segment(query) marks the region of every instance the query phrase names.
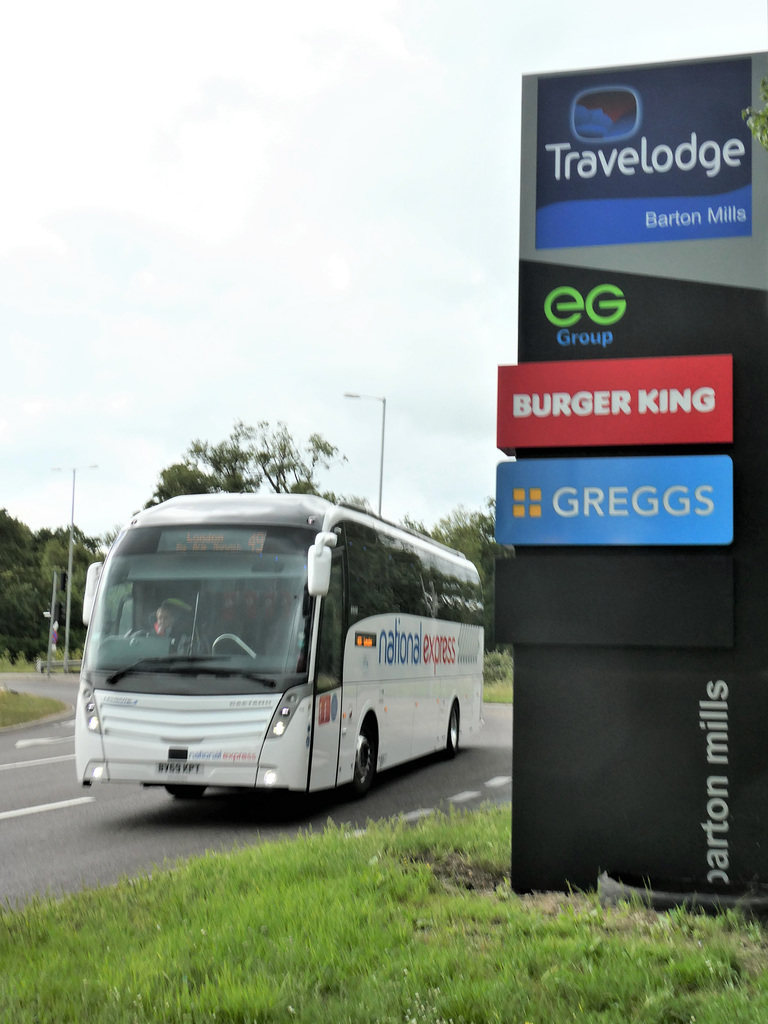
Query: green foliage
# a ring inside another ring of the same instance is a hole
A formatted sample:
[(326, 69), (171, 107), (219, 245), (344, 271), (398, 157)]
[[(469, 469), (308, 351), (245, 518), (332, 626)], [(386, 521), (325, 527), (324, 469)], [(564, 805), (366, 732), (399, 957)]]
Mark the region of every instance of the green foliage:
[(514, 665), (513, 656), (510, 650), (497, 650), (486, 652), (484, 659), (483, 679), (484, 685), (484, 700), (489, 702), (506, 703), (513, 704), (514, 682)]
[(275, 493), (293, 492), (298, 493), (318, 493), (315, 475), (318, 468), (328, 469), (334, 461), (346, 461), (336, 447), (327, 442), (319, 433), (312, 433), (304, 447), (299, 447), (289, 434), (285, 424), (280, 422), (273, 431), (267, 422), (263, 421), (257, 425), (255, 460), (264, 478)]
[[(61, 572), (68, 564), (70, 527), (63, 527), (53, 530), (46, 528), (34, 533), (25, 525), (11, 517), (5, 509), (0, 509), (0, 651), (7, 649), (12, 660), (20, 656), (30, 660), (47, 652), (48, 622), (43, 613), (50, 608), (53, 574), (54, 568)], [(84, 644), (85, 630), (82, 623), (82, 600), (88, 564), (97, 559), (100, 549), (100, 540), (88, 537), (75, 527), (74, 531), (70, 647)], [(63, 604), (65, 594), (59, 593), (59, 597)]]
[(765, 105), (760, 109), (749, 107), (741, 113), (753, 137), (764, 149), (768, 150), (768, 77), (762, 79), (760, 87), (760, 97)]
[(484, 659), (484, 684), (504, 683), (512, 681), (514, 674), (514, 664), (512, 652), (508, 650), (494, 650), (486, 653)]
[(265, 482), (274, 493), (318, 493), (317, 469), (330, 467), (333, 462), (344, 459), (336, 447), (314, 432), (303, 446), (294, 441), (285, 424), (280, 421), (274, 429), (264, 420), (254, 428), (237, 419), (230, 436), (215, 444), (199, 439), (193, 440), (181, 461), (162, 470), (154, 493), (146, 507), (179, 495), (224, 492), (257, 492)]
[(211, 474), (207, 474), (195, 465), (187, 461), (176, 463), (161, 470), (153, 497), (146, 507), (159, 503), (180, 495), (193, 494), (212, 493), (218, 489), (215, 477)]

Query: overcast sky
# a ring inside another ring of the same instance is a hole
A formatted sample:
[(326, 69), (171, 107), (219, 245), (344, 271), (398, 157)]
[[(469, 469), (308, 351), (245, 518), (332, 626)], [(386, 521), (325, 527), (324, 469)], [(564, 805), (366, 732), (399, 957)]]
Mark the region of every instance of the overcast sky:
[(5, 6), (0, 34), (1, 149), (0, 170), (0, 506), (35, 530), (69, 524), (73, 467), (77, 467), (75, 523), (93, 537), (122, 524), (151, 498), (160, 470), (178, 460), (193, 438), (222, 441), (237, 420), (284, 422), (298, 441), (317, 431), (346, 454), (347, 462), (319, 479), (323, 486), (378, 502), (382, 403), (344, 399), (345, 391), (387, 397), (383, 514), (397, 520), (407, 514), (429, 526), (459, 505), (479, 509), (495, 491), (496, 368), (516, 360), (520, 89), (523, 74), (755, 52), (768, 48), (766, 0), (649, 0), (627, 7), (603, 0), (531, 4), (516, 0), (254, 0), (29, 3)]

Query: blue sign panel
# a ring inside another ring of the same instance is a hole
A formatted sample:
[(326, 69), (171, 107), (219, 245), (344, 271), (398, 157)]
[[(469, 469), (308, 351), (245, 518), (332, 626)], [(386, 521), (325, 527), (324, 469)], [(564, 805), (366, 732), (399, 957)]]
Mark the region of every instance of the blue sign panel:
[(751, 60), (737, 59), (541, 78), (538, 85), (536, 242), (537, 249), (668, 241), (752, 235), (751, 137), (740, 112), (751, 103)]
[(729, 545), (733, 539), (733, 465), (729, 455), (617, 458), (529, 459), (502, 463), (497, 467), (496, 542), (507, 545)]

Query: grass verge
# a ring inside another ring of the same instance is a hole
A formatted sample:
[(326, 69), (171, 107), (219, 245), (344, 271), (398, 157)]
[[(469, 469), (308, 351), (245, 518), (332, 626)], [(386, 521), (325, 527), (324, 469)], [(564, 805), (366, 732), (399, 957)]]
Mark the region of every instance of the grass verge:
[(107, 889), (89, 891), (0, 913), (0, 1019), (15, 1024), (215, 1024), (282, 1022), (397, 1024), (492, 1022), (555, 1024), (577, 1021), (607, 1024), (738, 1024), (768, 1021), (768, 949), (764, 929), (731, 913), (718, 918), (656, 913), (629, 906), (607, 911), (590, 895), (517, 898), (508, 887), (510, 825), (509, 806), (426, 818), (414, 826), (399, 821), (373, 824), (361, 835), (340, 827), (222, 855), (205, 857)]
[(6, 648), (0, 652), (0, 673), (8, 673), (35, 672), (35, 662), (27, 660), (23, 653), (13, 657)]
[(483, 689), (483, 701), (491, 703), (498, 703), (513, 704), (513, 683), (502, 681), (498, 682), (485, 683)]
[(66, 704), (51, 698), (45, 698), (4, 689), (0, 681), (0, 728), (22, 724), (38, 720), (66, 709)]

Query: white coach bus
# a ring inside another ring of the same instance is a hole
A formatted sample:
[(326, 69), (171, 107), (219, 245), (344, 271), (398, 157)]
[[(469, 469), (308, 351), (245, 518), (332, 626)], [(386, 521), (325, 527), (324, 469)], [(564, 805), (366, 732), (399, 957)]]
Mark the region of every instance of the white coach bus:
[(76, 711), (76, 773), (82, 784), (120, 782), (164, 787), (176, 797), (199, 797), (207, 787), (247, 787), (312, 792), (347, 784), (360, 796), (369, 789), (378, 770), (441, 750), (453, 757), (461, 736), (478, 731), (481, 713), (483, 648), (482, 603), (478, 572), (464, 556), (423, 536), (360, 511), (307, 495), (214, 494), (178, 497), (137, 514), (116, 540), (104, 564), (90, 567), (83, 617), (89, 622)]

